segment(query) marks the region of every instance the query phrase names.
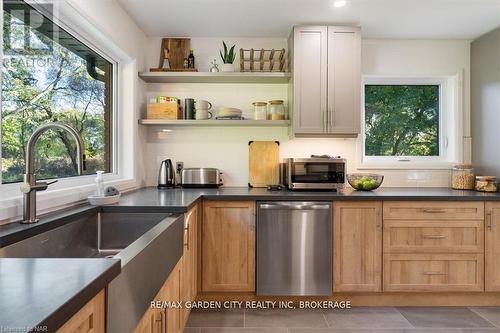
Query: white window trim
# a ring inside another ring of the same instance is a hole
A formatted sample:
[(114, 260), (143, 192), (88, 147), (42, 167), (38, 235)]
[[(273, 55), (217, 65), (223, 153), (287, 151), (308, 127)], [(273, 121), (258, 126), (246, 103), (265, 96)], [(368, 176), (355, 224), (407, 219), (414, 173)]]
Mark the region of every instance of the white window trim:
[[(129, 149), (125, 150), (123, 140), (127, 140), (128, 146), (135, 144), (130, 135), (125, 136), (122, 130), (127, 127), (130, 120), (130, 115), (123, 115), (118, 112), (121, 108), (122, 102), (130, 88), (123, 83), (124, 77), (129, 77), (137, 72), (135, 61), (131, 58), (98, 29), (97, 25), (90, 22), (90, 18), (83, 16), (80, 11), (67, 1), (24, 0), (30, 5), (43, 13), (47, 13), (46, 4), (54, 5), (53, 18), (54, 23), (60, 26), (113, 64), (113, 123), (112, 144), (113, 150), (112, 154), (113, 172), (103, 175), (106, 185), (113, 185), (124, 191), (136, 188), (140, 185), (135, 176), (135, 168), (131, 159), (134, 152)], [(94, 175), (85, 175), (58, 179), (57, 183), (51, 185), (47, 191), (37, 193), (39, 213), (55, 209), (80, 202), (95, 190)], [(0, 224), (14, 220), (22, 213), (22, 195), (19, 189), (19, 183), (7, 184), (0, 184)], [(136, 128), (135, 124), (132, 129)]]
[[(462, 150), (461, 150), (463, 138), (462, 121), (462, 98), (461, 81), (462, 73), (451, 76), (395, 76), (367, 75), (363, 76), (363, 80), (361, 97), (362, 113), (361, 133), (358, 138), (357, 169), (390, 170), (437, 170), (448, 169), (454, 164), (462, 160)], [(378, 84), (439, 85), (440, 87), (440, 108), (439, 113), (440, 155), (427, 157), (421, 156), (365, 156), (365, 130), (364, 125), (365, 109), (364, 86), (370, 84)]]

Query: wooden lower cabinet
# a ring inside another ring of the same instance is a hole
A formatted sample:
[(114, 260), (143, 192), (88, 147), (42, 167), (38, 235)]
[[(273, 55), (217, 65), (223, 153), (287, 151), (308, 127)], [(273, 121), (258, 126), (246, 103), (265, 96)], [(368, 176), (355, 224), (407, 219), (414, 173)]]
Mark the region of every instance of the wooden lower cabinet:
[[(136, 327), (133, 333), (180, 333), (183, 329), (183, 324), (181, 324), (181, 309), (177, 308), (163, 309), (149, 308), (145, 313)], [(156, 301), (179, 302), (181, 299), (181, 282), (182, 258), (181, 258), (170, 274), (166, 281), (154, 299)]]
[(485, 207), (486, 216), (485, 221), (485, 291), (493, 291), (497, 292), (500, 291), (500, 202), (486, 202)]
[(438, 292), (459, 291), (465, 292), (474, 291), (483, 291), (484, 285), (483, 265), (484, 259), (483, 254), (386, 254), (384, 257), (384, 291)]
[(358, 202), (334, 202), (333, 229), (334, 262), (333, 260), (334, 274), (333, 279), (334, 283), (333, 288), (334, 292), (379, 292), (382, 288), (382, 212), (382, 202), (370, 201)]
[(201, 284), (203, 292), (255, 292), (255, 201), (205, 201), (203, 205), (202, 238), (202, 259)]
[(146, 312), (133, 333), (176, 333), (183, 332), (190, 310), (185, 307), (185, 303), (194, 301), (197, 295), (198, 237), (200, 213), (200, 208), (197, 204), (185, 214), (184, 233), (184, 242), (183, 255), (169, 276), (157, 295), (154, 300), (160, 301), (181, 302), (182, 308), (160, 309), (150, 308)]
[(102, 290), (59, 329), (56, 333), (105, 333), (105, 291)]
[[(181, 259), (169, 276), (165, 284), (164, 299), (167, 300), (177, 302), (181, 301), (181, 291), (182, 263), (182, 259)], [(182, 319), (182, 308), (171, 308), (165, 310), (165, 319), (166, 333), (178, 333), (183, 331), (183, 327), (184, 325)]]
[[(181, 283), (181, 300), (184, 304), (187, 302), (191, 302), (195, 300), (197, 293), (198, 259), (197, 252), (198, 254), (198, 230), (200, 209), (198, 205), (196, 205), (185, 214), (184, 246), (184, 252), (182, 260)], [(183, 306), (181, 313), (181, 328), (183, 329), (190, 313), (190, 308)]]

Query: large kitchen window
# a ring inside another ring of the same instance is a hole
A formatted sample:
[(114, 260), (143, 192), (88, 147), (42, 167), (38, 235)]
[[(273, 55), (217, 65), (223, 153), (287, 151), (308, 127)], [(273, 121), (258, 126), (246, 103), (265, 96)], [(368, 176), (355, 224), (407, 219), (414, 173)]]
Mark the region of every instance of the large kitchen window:
[(406, 165), (439, 163), (449, 161), (457, 156), (450, 156), (449, 144), (452, 133), (456, 128), (449, 130), (454, 126), (456, 106), (452, 102), (453, 93), (448, 90), (451, 86), (446, 78), (411, 79), (379, 78), (367, 78), (364, 85), (364, 118), (362, 138), (363, 164), (398, 167)]
[[(74, 127), (81, 135), (84, 141), (86, 162), (85, 174), (92, 174), (99, 170), (113, 172), (113, 134), (113, 62), (104, 57), (97, 49), (83, 42), (53, 22), (50, 15), (43, 11), (38, 11), (24, 2), (8, 0), (3, 2), (3, 55), (2, 78), (1, 141), (1, 183), (21, 182), (24, 173), (25, 165), (25, 147), (31, 133), (41, 124), (58, 121)], [(77, 176), (76, 149), (74, 142), (65, 132), (49, 131), (41, 137), (37, 145), (36, 168), (37, 179), (43, 179)]]

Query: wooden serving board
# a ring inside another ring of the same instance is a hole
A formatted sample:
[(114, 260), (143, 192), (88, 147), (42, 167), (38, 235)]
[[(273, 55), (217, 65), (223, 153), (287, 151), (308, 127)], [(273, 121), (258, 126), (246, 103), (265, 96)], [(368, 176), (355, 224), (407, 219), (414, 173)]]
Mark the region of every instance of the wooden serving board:
[(248, 187), (266, 187), (271, 184), (279, 184), (279, 141), (249, 141), (249, 178)]

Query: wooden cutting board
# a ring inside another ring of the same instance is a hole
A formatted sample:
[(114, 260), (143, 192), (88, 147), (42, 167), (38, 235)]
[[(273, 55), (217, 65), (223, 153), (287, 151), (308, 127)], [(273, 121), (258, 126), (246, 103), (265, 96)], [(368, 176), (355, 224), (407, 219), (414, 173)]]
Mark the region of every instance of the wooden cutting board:
[(249, 141), (249, 178), (248, 187), (266, 187), (271, 184), (279, 184), (279, 141)]

